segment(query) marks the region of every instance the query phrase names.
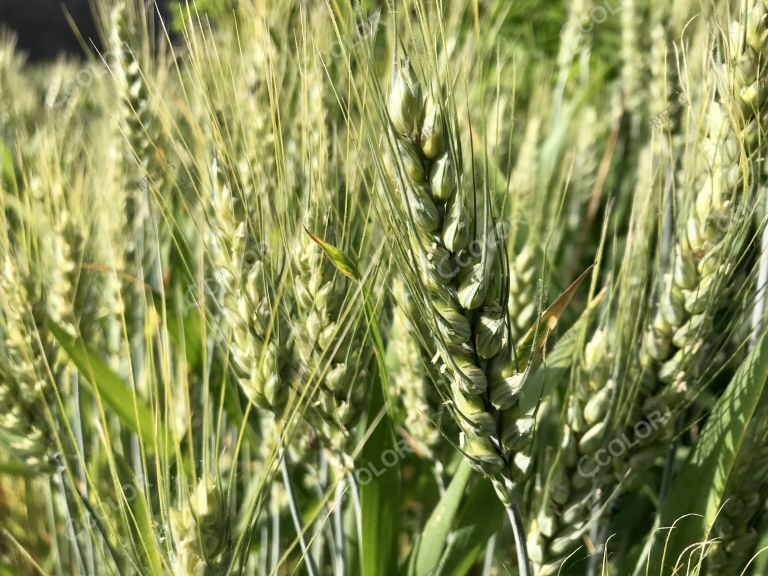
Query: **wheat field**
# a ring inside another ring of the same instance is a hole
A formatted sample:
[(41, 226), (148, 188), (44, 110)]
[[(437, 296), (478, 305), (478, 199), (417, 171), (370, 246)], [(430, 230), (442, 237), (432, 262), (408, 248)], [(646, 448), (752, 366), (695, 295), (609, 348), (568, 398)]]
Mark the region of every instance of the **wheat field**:
[(768, 272), (768, 0), (469, 0), (198, 0), (176, 3), (165, 21), (149, 0), (93, 0), (100, 38), (82, 38), (86, 57), (30, 64), (9, 34), (0, 41), (0, 575), (599, 576), (768, 575), (768, 336), (765, 292)]

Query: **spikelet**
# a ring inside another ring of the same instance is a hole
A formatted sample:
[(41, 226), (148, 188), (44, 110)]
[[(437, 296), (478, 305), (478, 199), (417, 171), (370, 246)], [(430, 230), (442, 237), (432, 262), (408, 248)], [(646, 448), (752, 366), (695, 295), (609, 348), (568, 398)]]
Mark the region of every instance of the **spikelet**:
[(438, 358), (455, 418), (461, 430), (460, 447), (474, 467), (492, 479), (499, 498), (508, 505), (516, 486), (529, 473), (530, 459), (526, 452), (532, 436), (534, 419), (520, 408), (520, 398), (525, 378), (510, 362), (510, 344), (507, 338), (509, 322), (505, 294), (500, 293), (503, 274), (495, 232), (482, 229), (481, 222), (467, 200), (472, 194), (465, 189), (460, 145), (453, 132), (455, 124), (445, 114), (451, 109), (436, 85), (425, 93), (408, 59), (398, 62), (389, 98), (389, 114), (396, 144), (395, 177), (410, 234), (410, 255), (417, 267), (424, 290), (424, 320), (439, 352)]
[(173, 561), (175, 574), (194, 576), (218, 576), (226, 573), (226, 554), (229, 548), (229, 521), (226, 508), (228, 502), (212, 479), (200, 479), (187, 500), (171, 510), (170, 519), (174, 551)]
[(508, 305), (512, 337), (515, 341), (519, 340), (534, 323), (537, 311), (536, 290), (537, 270), (535, 264), (535, 253), (529, 241), (514, 257), (510, 264), (510, 282), (509, 305)]

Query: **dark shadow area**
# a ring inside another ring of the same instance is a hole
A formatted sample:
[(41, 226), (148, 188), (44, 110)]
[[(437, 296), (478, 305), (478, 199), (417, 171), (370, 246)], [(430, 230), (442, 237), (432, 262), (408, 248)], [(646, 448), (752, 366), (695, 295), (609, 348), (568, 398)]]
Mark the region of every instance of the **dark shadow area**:
[(11, 30), (17, 35), (19, 49), (27, 54), (31, 62), (55, 58), (58, 54), (82, 55), (81, 45), (66, 16), (68, 12), (85, 40), (94, 43), (98, 46), (96, 29), (89, 0), (0, 0), (0, 27)]
[[(87, 45), (101, 48), (91, 6), (91, 0), (0, 0), (0, 28), (14, 32), (18, 39), (17, 48), (28, 56), (31, 62), (51, 59), (61, 54), (67, 54), (73, 56), (83, 55), (81, 44), (66, 15), (69, 14)], [(165, 0), (158, 0), (158, 5), (165, 7), (169, 2)], [(167, 11), (163, 8), (163, 16), (167, 16)]]

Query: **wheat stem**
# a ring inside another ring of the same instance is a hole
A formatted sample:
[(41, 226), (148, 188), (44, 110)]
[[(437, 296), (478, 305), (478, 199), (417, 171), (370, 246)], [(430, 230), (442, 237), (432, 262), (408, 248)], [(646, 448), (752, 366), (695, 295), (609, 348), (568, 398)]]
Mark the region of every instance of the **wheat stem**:
[(512, 501), (506, 508), (508, 518), (513, 531), (517, 560), (518, 569), (520, 576), (531, 576), (531, 563), (528, 555), (526, 535), (521, 512), (516, 501)]
[(299, 543), (305, 567), (309, 576), (314, 576), (319, 575), (310, 551), (304, 537), (304, 530), (301, 521), (301, 517), (298, 508), (297, 502), (295, 498), (291, 479), (285, 452), (281, 448), (281, 452), (278, 456), (280, 463), (280, 468), (284, 486), (286, 493), (290, 512)]
[(336, 488), (336, 493), (334, 499), (333, 524), (335, 541), (334, 552), (335, 550), (334, 573), (338, 576), (344, 576), (346, 572), (346, 566), (344, 546), (343, 506), (343, 500), (346, 490), (344, 481), (340, 480)]

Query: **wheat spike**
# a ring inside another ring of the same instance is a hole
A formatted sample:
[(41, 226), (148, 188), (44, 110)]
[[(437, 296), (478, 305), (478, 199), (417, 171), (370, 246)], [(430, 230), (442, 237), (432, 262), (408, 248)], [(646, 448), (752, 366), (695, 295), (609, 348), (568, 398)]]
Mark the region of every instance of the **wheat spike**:
[[(297, 272), (294, 282), (296, 316), (301, 319), (304, 328), (296, 333), (296, 351), (303, 369), (301, 381), (317, 386), (317, 392), (307, 416), (317, 428), (334, 455), (343, 456), (350, 448), (348, 442), (350, 434), (362, 412), (364, 404), (364, 388), (357, 385), (359, 379), (364, 377), (361, 348), (354, 314), (351, 318), (348, 304), (349, 280), (338, 273), (319, 246), (305, 233), (298, 241), (294, 254)], [(333, 227), (328, 218), (321, 218), (328, 224), (321, 227), (327, 240), (333, 242)]]
[(694, 369), (708, 335), (712, 334), (712, 307), (724, 294), (735, 267), (730, 257), (741, 241), (742, 230), (737, 224), (740, 219), (738, 215), (754, 183), (743, 181), (742, 149), (739, 143), (744, 142), (748, 159), (765, 127), (765, 118), (754, 116), (766, 97), (765, 81), (761, 78), (760, 64), (768, 55), (766, 20), (767, 1), (753, 1), (731, 29), (726, 60), (721, 69), (718, 90), (720, 98), (708, 100), (706, 114), (706, 133), (701, 147), (702, 161), (696, 166), (702, 169), (689, 184), (693, 199), (683, 217), (685, 221), (674, 248), (672, 269), (665, 273), (657, 311), (644, 337), (641, 349), (641, 361), (656, 377), (647, 382), (643, 407), (646, 412), (658, 408), (674, 411), (690, 396)]
[(120, 100), (119, 125), (127, 146), (122, 155), (122, 185), (124, 189), (122, 201), (123, 268), (137, 280), (125, 285), (123, 291), (123, 312), (136, 339), (142, 330), (143, 314), (143, 290), (140, 286), (155, 273), (156, 249), (153, 242), (150, 190), (150, 175), (154, 168), (151, 149), (154, 120), (150, 106), (149, 91), (137, 57), (130, 47), (132, 29), (124, 0), (120, 0), (113, 8), (110, 14), (110, 36), (109, 41), (117, 93)]
[(575, 0), (569, 4), (567, 19), (561, 33), (559, 50), (557, 57), (557, 65), (560, 77), (560, 82), (564, 83), (568, 76), (571, 67), (576, 58), (588, 44), (591, 32), (595, 24), (594, 13), (592, 0)]
[(40, 334), (38, 327), (44, 318), (44, 304), (38, 299), (30, 296), (40, 292), (32, 277), (18, 269), (13, 255), (5, 253), (0, 274), (0, 312), (2, 320), (0, 350), (0, 438), (16, 456), (34, 469), (46, 469), (52, 465), (52, 455), (47, 424), (40, 409), (48, 381), (47, 377), (49, 361), (54, 357), (53, 351), (46, 346), (41, 349), (41, 342), (47, 342), (46, 334)]
[(636, 0), (621, 0), (621, 28), (622, 88), (627, 110), (632, 114), (642, 114), (646, 97), (643, 80), (645, 72), (644, 67), (645, 59), (643, 55), (640, 33), (644, 25), (644, 19)]
[(393, 281), (392, 292), (396, 305), (389, 333), (389, 345), (388, 354), (391, 358), (390, 377), (395, 396), (401, 400), (403, 411), (403, 427), (416, 443), (421, 454), (431, 456), (434, 447), (440, 439), (440, 433), (434, 421), (436, 410), (435, 402), (431, 401), (430, 390), (430, 377), (425, 366), (426, 359), (415, 335), (417, 330), (415, 318), (417, 313), (402, 277), (398, 276)]
[(229, 177), (215, 155), (209, 169), (210, 207), (208, 238), (208, 249), (213, 271), (214, 291), (222, 320), (224, 341), (228, 344), (230, 357), (240, 386), (251, 401), (261, 408), (280, 411), (288, 394), (282, 380), (287, 366), (286, 356), (281, 355), (281, 343), (285, 343), (287, 329), (278, 322), (273, 324), (274, 294), (267, 260), (263, 248), (257, 241), (250, 228), (251, 224), (246, 208), (232, 190)]
[(501, 289), (504, 276), (502, 260), (494, 232), (485, 228), (471, 207), (465, 187), (459, 142), (452, 134), (453, 125), (444, 113), (451, 108), (435, 86), (425, 95), (408, 58), (398, 64), (389, 100), (389, 113), (398, 148), (396, 178), (407, 216), (411, 223), (413, 258), (418, 268), (429, 313), (424, 316), (427, 326), (439, 350), (440, 370), (449, 382), (449, 396), (461, 432), (460, 445), (473, 466), (492, 479), (501, 500), (509, 505), (515, 487), (528, 474), (530, 459), (526, 453), (534, 425), (532, 415), (523, 413), (519, 401), (524, 379), (510, 362), (509, 323), (506, 301)]
[[(593, 512), (603, 504), (606, 490), (611, 484), (611, 470), (601, 470), (594, 462), (594, 456), (606, 439), (606, 419), (612, 396), (617, 386), (611, 375), (613, 361), (608, 332), (598, 328), (586, 345), (575, 385), (568, 398), (564, 429), (559, 453), (549, 474), (551, 479), (543, 501), (529, 533), (528, 547), (538, 575), (547, 576), (558, 574), (566, 558), (578, 547), (593, 517)], [(589, 462), (583, 470), (584, 462)]]

